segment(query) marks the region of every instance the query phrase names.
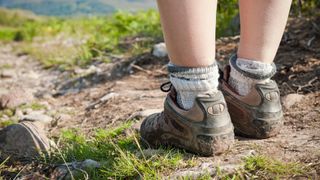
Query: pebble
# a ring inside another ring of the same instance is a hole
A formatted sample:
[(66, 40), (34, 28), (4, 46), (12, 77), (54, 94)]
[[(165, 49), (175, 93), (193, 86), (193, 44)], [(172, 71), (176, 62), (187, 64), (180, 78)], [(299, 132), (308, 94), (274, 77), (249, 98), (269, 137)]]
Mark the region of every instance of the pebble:
[(36, 111), (32, 112), (29, 114), (22, 116), (23, 117), (19, 120), (22, 121), (26, 120), (31, 121), (36, 121), (41, 122), (45, 124), (50, 124), (53, 119), (53, 118), (47, 115), (43, 114), (41, 113), (43, 112), (39, 112)]
[(139, 111), (133, 114), (130, 118), (144, 118), (152, 114), (156, 113), (160, 113), (163, 109), (147, 109), (145, 110)]
[(304, 97), (304, 95), (293, 93), (295, 94), (289, 94), (285, 96), (282, 98), (283, 106), (287, 109), (288, 109), (295, 104), (299, 103)]
[(86, 69), (79, 68), (75, 69), (75, 73), (81, 75), (85, 76), (91, 74), (98, 73), (102, 71), (101, 69), (93, 65), (90, 65), (92, 66), (88, 66), (90, 67)]
[(84, 168), (99, 168), (101, 166), (100, 163), (94, 160), (90, 159), (88, 159), (84, 160), (81, 164), (81, 167)]
[(105, 103), (106, 102), (111, 99), (119, 96), (119, 94), (117, 93), (112, 92), (110, 93), (109, 93), (100, 98), (99, 100), (94, 102), (90, 104), (86, 107), (86, 110), (92, 109), (96, 109), (96, 108), (100, 107), (100, 105)]
[(15, 111), (15, 117), (16, 115), (19, 119), (23, 118), (24, 114), (22, 111), (23, 110), (17, 109)]
[(8, 108), (13, 109), (23, 104), (25, 104), (32, 101), (34, 97), (33, 96), (32, 92), (27, 90), (21, 89), (12, 89), (6, 94), (4, 94), (0, 96), (0, 109), (3, 109)]
[(5, 69), (7, 70), (3, 70), (0, 75), (2, 79), (3, 78), (12, 78), (16, 76), (16, 72), (12, 69)]
[(220, 165), (219, 168), (217, 167), (212, 163), (203, 163), (198, 167), (182, 170), (177, 171), (171, 175), (163, 179), (183, 179), (183, 177), (188, 177), (191, 179), (198, 179), (202, 176), (204, 175), (208, 175), (212, 176), (216, 175), (220, 172), (224, 173), (225, 174), (232, 174), (243, 167), (239, 164), (230, 164)]
[(156, 56), (157, 57), (161, 57), (159, 58), (167, 56), (168, 54), (165, 43), (163, 42), (161, 43), (159, 43), (153, 46), (152, 55)]
[(60, 180), (64, 179), (64, 178), (68, 173), (69, 171), (67, 167), (63, 165), (56, 167), (52, 173), (50, 175), (50, 179), (56, 179)]
[[(76, 179), (82, 177), (84, 175), (82, 170), (94, 168), (98, 168), (102, 165), (98, 162), (94, 160), (90, 159), (87, 159), (82, 162), (78, 162), (68, 163), (57, 166), (54, 170), (50, 175), (50, 178), (53, 179), (65, 179), (63, 180), (73, 179), (72, 177), (74, 177)], [(71, 171), (72, 175), (71, 177), (70, 171)]]

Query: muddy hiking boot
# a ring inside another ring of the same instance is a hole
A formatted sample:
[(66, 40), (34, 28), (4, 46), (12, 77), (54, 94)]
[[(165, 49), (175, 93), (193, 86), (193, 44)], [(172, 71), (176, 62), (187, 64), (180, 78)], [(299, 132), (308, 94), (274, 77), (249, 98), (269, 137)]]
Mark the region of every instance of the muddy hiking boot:
[[(282, 109), (280, 101), (280, 95), (278, 87), (275, 81), (271, 80), (267, 82), (259, 84), (260, 83), (255, 84), (250, 91), (246, 96), (241, 96), (235, 92), (231, 86), (228, 83), (230, 71), (230, 65), (226, 65), (223, 72), (221, 70), (222, 77), (220, 80), (220, 88), (223, 93), (228, 106), (229, 112), (237, 135), (254, 138), (266, 138), (274, 136), (278, 134), (282, 126), (283, 122), (283, 116)], [(231, 59), (230, 63), (235, 63), (235, 59)], [(251, 76), (246, 72), (242, 72), (243, 74)], [(237, 68), (237, 70), (241, 72), (241, 70)]]
[(153, 114), (149, 116), (142, 122), (140, 130), (142, 143), (150, 147), (155, 148), (162, 146), (173, 146), (184, 149), (193, 153), (205, 156), (211, 156), (215, 154), (219, 154), (227, 150), (234, 142), (234, 131), (223, 95), (220, 91), (213, 93), (205, 94), (197, 96), (193, 106), (190, 110), (181, 109), (176, 102), (176, 92), (172, 85), (168, 90), (164, 90), (164, 84), (161, 89), (166, 92), (170, 91), (167, 96), (164, 103), (164, 112)]

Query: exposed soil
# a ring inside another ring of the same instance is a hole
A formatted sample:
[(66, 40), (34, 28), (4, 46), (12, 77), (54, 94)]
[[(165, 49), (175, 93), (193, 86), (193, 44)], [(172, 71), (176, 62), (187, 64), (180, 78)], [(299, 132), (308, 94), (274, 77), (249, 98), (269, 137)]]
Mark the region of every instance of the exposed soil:
[[(98, 70), (82, 75), (81, 73), (69, 72), (62, 73), (56, 70), (45, 70), (34, 60), (27, 56), (18, 56), (12, 52), (12, 43), (8, 45), (1, 45), (0, 54), (0, 67), (10, 63), (10, 68), (6, 68), (10, 76), (0, 76), (0, 91), (6, 91), (11, 87), (16, 87), (28, 89), (36, 95), (37, 101), (47, 103), (56, 118), (50, 129), (51, 136), (57, 136), (62, 129), (78, 128), (85, 132), (89, 133), (98, 128), (110, 128), (130, 119), (138, 118), (137, 112), (148, 109), (161, 109), (165, 94), (158, 89), (161, 84), (168, 81), (165, 65), (169, 60), (157, 58), (148, 53), (128, 60), (116, 60), (109, 64), (100, 64), (94, 65)], [(307, 165), (314, 169), (313, 176), (320, 175), (320, 43), (320, 18), (316, 19), (300, 19), (290, 20), (275, 61), (278, 71), (274, 78), (279, 85), (282, 97), (294, 93), (302, 94), (303, 98), (289, 108), (284, 107), (284, 126), (278, 136), (269, 139), (259, 140), (242, 138), (238, 137), (234, 148), (222, 155), (210, 158), (196, 157), (201, 162), (208, 162), (216, 164), (238, 164), (241, 158), (249, 154), (263, 154), (286, 161), (297, 161)], [(239, 37), (220, 38), (217, 43), (217, 59), (223, 63), (227, 62), (229, 55), (235, 51)], [(112, 98), (104, 102), (98, 102), (101, 97), (111, 93)]]

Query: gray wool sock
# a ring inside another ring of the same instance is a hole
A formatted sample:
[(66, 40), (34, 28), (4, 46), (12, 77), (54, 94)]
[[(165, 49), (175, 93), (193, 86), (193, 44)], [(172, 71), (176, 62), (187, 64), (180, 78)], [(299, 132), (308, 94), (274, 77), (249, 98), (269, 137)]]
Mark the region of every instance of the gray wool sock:
[(168, 69), (171, 83), (175, 88), (177, 92), (177, 102), (181, 108), (187, 110), (193, 107), (196, 96), (203, 93), (210, 92), (217, 92), (219, 72), (218, 71), (218, 67), (215, 63), (209, 66), (193, 68), (177, 66), (169, 62)]
[(250, 91), (253, 85), (257, 83), (263, 83), (268, 82), (275, 72), (275, 68), (274, 64), (266, 63), (261, 62), (247, 59), (240, 58), (236, 58), (236, 60), (231, 58), (230, 62), (231, 68), (230, 76), (228, 84), (232, 87), (233, 87), (238, 94), (243, 96), (247, 95)]

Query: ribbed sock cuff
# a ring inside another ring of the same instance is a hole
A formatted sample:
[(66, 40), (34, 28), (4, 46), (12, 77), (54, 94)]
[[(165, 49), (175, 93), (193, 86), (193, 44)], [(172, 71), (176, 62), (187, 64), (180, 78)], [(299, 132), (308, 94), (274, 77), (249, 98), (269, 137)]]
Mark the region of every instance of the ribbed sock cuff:
[(176, 90), (189, 91), (205, 91), (213, 89), (216, 89), (218, 85), (218, 79), (219, 75), (218, 71), (218, 67), (215, 62), (214, 64), (204, 67), (193, 68), (177, 66), (173, 64), (169, 64), (168, 66), (168, 70), (170, 75), (170, 80), (173, 85), (176, 89)]
[(262, 80), (271, 78), (276, 72), (276, 67), (274, 63), (269, 64), (256, 61), (252, 61), (244, 59), (238, 59), (236, 55), (233, 55), (230, 59), (229, 63), (230, 63), (231, 68), (242, 74), (243, 76), (257, 80)]
[(193, 68), (177, 66), (173, 64), (168, 64), (168, 69), (170, 77), (170, 81), (175, 88), (177, 92), (177, 102), (181, 108), (188, 110), (193, 106), (195, 99), (197, 95), (208, 92), (213, 92), (217, 91), (219, 74), (218, 67), (215, 62), (214, 64), (204, 67), (199, 67)]

